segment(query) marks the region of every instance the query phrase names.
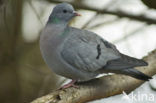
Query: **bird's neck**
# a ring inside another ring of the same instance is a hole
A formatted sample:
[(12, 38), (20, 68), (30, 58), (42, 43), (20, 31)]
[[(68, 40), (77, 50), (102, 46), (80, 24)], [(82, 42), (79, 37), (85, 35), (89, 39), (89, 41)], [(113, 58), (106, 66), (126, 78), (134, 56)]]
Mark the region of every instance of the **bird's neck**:
[(44, 30), (46, 31), (50, 31), (51, 32), (46, 34), (49, 35), (51, 37), (53, 37), (53, 39), (56, 38), (64, 39), (63, 38), (65, 35), (66, 37), (69, 32), (69, 28), (68, 30), (69, 26), (64, 24), (65, 23), (54, 24), (56, 23), (48, 23), (45, 28)]
[(58, 25), (63, 26), (67, 26), (68, 24), (68, 22), (64, 20), (60, 20), (60, 19), (56, 17), (53, 17), (49, 18), (49, 19), (47, 23), (48, 24), (53, 24), (57, 26)]

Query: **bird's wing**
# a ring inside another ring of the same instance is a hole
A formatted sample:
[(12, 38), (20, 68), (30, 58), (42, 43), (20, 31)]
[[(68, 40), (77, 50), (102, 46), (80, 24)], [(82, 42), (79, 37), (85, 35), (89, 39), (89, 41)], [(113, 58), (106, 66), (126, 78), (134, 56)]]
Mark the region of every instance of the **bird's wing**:
[(67, 33), (68, 37), (64, 41), (61, 52), (61, 57), (62, 55), (63, 60), (72, 66), (78, 69), (85, 71), (92, 72), (97, 70), (103, 67), (107, 64), (108, 61), (115, 60), (120, 58), (120, 54), (119, 52), (114, 45), (101, 38), (101, 37), (92, 32), (90, 32), (86, 30), (82, 30), (74, 28), (67, 28), (69, 29)]
[(125, 55), (120, 53), (120, 55), (121, 57), (117, 59), (113, 60), (107, 62), (107, 63), (108, 64), (103, 67), (110, 70), (121, 70), (125, 69), (130, 68), (141, 66), (147, 66), (148, 64), (148, 63), (140, 59), (138, 59)]

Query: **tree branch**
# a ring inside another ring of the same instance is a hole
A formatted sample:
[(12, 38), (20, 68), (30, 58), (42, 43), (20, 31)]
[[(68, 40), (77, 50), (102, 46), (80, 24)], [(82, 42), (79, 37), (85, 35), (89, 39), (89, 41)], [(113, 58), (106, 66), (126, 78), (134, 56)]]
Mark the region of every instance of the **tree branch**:
[[(78, 9), (82, 9), (94, 11), (102, 14), (107, 14), (114, 15), (120, 17), (124, 17), (138, 21), (144, 22), (148, 24), (156, 24), (156, 19), (154, 19), (147, 17), (143, 15), (137, 15), (131, 14), (121, 11), (110, 11), (106, 9), (102, 9), (94, 8), (90, 6), (86, 5), (82, 3), (81, 4), (80, 6), (78, 3), (70, 2), (68, 2), (74, 6), (74, 8)], [(65, 1), (62, 0), (58, 0), (60, 1), (56, 0), (47, 0), (48, 2), (55, 3), (61, 3)]]
[[(77, 89), (72, 87), (67, 89), (61, 90), (57, 90), (47, 95), (37, 99), (30, 103), (82, 103), (93, 100), (104, 98), (122, 93), (122, 91), (129, 93), (141, 85), (145, 81), (138, 80), (128, 76), (120, 75), (110, 75), (108, 76), (102, 77), (98, 79), (95, 79), (87, 82), (76, 84), (80, 87)], [(147, 57), (143, 57), (145, 58), (143, 59), (149, 63), (149, 66), (145, 67), (141, 67), (135, 68), (142, 72), (149, 75), (150, 76), (154, 76), (152, 75), (156, 74), (156, 50), (152, 51)]]

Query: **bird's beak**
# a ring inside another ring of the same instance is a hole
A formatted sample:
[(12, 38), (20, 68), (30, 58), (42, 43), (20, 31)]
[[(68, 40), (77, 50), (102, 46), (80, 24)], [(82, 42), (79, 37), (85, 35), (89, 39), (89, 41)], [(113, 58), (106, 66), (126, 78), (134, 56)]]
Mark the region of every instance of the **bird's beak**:
[(73, 12), (75, 16), (81, 16), (81, 14), (80, 14), (75, 11)]

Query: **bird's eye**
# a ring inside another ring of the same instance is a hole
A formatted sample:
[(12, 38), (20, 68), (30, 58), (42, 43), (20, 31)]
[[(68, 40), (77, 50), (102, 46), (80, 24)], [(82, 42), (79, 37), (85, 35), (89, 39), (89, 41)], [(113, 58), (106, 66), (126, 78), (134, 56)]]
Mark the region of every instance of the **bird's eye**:
[(64, 8), (63, 13), (67, 13), (67, 9), (66, 11)]

